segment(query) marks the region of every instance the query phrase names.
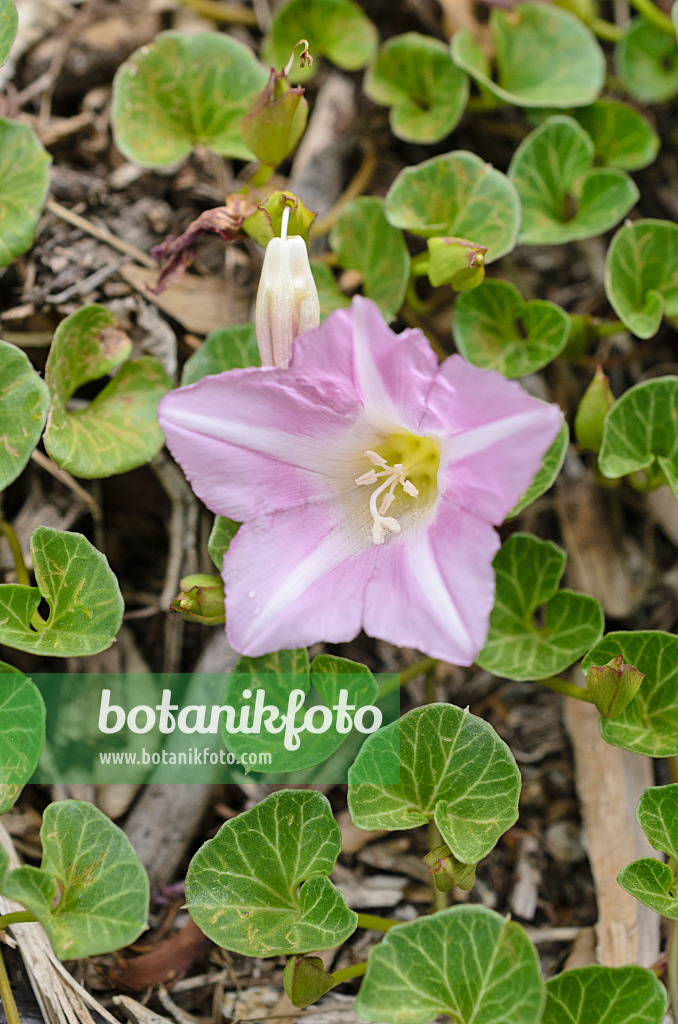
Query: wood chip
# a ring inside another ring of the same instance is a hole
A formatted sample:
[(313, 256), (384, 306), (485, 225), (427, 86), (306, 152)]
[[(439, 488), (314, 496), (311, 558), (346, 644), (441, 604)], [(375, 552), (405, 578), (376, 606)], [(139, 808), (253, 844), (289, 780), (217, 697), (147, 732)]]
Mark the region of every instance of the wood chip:
[(224, 327), (230, 323), (228, 290), (223, 280), (216, 277), (200, 277), (194, 274), (185, 274), (182, 279), (158, 295), (151, 294), (147, 289), (156, 284), (159, 272), (130, 263), (123, 266), (120, 271), (122, 277), (148, 300), (156, 303), (158, 307), (176, 320), (188, 331), (204, 336), (213, 330)]
[(579, 795), (586, 847), (595, 884), (599, 916), (596, 928), (598, 962), (606, 966), (622, 966), (636, 963), (650, 967), (658, 958), (660, 918), (620, 888), (616, 881), (617, 874), (630, 861), (655, 854), (635, 818), (635, 808), (644, 789), (653, 785), (652, 764), (649, 758), (608, 745), (599, 734), (597, 709), (583, 701), (565, 698), (565, 720), (574, 750), (576, 786)]

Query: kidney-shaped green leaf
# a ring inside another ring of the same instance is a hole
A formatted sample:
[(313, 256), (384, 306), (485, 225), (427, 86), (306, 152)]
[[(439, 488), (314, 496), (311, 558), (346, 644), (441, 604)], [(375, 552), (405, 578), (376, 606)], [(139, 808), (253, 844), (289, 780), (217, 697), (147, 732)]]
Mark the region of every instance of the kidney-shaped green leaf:
[(645, 470), (650, 486), (654, 481), (659, 485), (667, 482), (678, 499), (678, 376), (652, 378), (634, 386), (624, 393), (605, 417), (602, 443), (599, 455), (599, 466), (605, 477), (616, 478)]
[(675, 37), (641, 17), (633, 21), (622, 39), (615, 48), (615, 62), (617, 74), (624, 86), (632, 96), (649, 103), (661, 103), (675, 96), (678, 91), (678, 46)]
[(386, 216), (391, 224), (425, 237), (443, 235), (471, 239), (488, 250), (484, 262), (489, 263), (515, 248), (520, 221), (520, 203), (514, 187), (507, 177), (474, 154), (463, 151), (455, 151), (406, 168), (398, 174), (386, 197)]
[(607, 296), (617, 315), (633, 333), (642, 338), (652, 337), (659, 328), (663, 315), (678, 317), (678, 225), (668, 221), (644, 219), (623, 226), (613, 238), (607, 253), (605, 273), (605, 287)]
[(551, 487), (558, 475), (565, 459), (569, 442), (569, 429), (566, 421), (564, 421), (559, 433), (545, 455), (541, 467), (537, 472), (532, 483), (525, 492), (506, 518), (510, 519), (515, 517)]
[(18, 19), (17, 10), (13, 0), (0, 0), (0, 66), (4, 63), (8, 56), (17, 31), (18, 23)]
[(198, 350), (191, 355), (184, 365), (181, 380), (182, 386), (194, 383), (206, 376), (220, 373), (227, 370), (252, 366), (260, 366), (260, 357), (253, 323), (244, 323), (215, 330), (209, 334)]
[(454, 1024), (537, 1024), (542, 1019), (545, 991), (536, 950), (523, 929), (498, 913), (480, 906), (457, 906), (391, 928), (380, 943), (370, 950), (367, 970), (356, 1001), (356, 1013), (362, 1020), (384, 1024), (429, 1024), (441, 1014), (449, 1015)]
[(45, 732), (45, 706), (41, 694), (35, 685), (21, 673), (0, 662), (0, 815), (12, 807), (24, 786), (34, 773), (42, 748)]
[(330, 948), (343, 942), (357, 927), (357, 915), (348, 909), (341, 893), (328, 881), (341, 849), (340, 833), (327, 799), (318, 792), (283, 790), (273, 793), (255, 807), (226, 822), (214, 838), (205, 843), (190, 862), (186, 880), (186, 898), (190, 916), (210, 939), (225, 948), (251, 956), (268, 957)]
[(19, 475), (27, 463), (42, 434), (49, 405), (49, 398), (46, 385), (33, 368), (27, 356), (21, 350), (10, 344), (0, 341), (0, 491)]
[(629, 171), (641, 169), (653, 162), (659, 149), (660, 139), (647, 119), (631, 106), (617, 100), (601, 99), (590, 106), (576, 109), (572, 115), (591, 138), (594, 145), (596, 159), (603, 164)]
[[(262, 47), (262, 58), (279, 69), (288, 63), (294, 46), (301, 39), (308, 39), (310, 52), (314, 58), (323, 55), (340, 68), (350, 71), (362, 69), (372, 58), (378, 42), (377, 30), (355, 0), (299, 0), (288, 0), (276, 8)], [(317, 64), (301, 69), (297, 57), (290, 72), (290, 80), (295, 82), (308, 80), (315, 72)]]
[(560, 307), (551, 302), (540, 300), (525, 301), (512, 283), (487, 279), (479, 288), (459, 295), (455, 307), (453, 325), (454, 340), (459, 352), (470, 362), (484, 369), (494, 369), (511, 378), (521, 377), (534, 372), (551, 362), (564, 348), (570, 332), (570, 318)]
[[(127, 361), (131, 350), (131, 342), (108, 309), (99, 305), (90, 305), (79, 310), (61, 322), (55, 333), (47, 362), (46, 375), (52, 406), (44, 441), (49, 454), (63, 468), (77, 476), (88, 478), (104, 477), (124, 472), (150, 461), (164, 445), (164, 439), (157, 417), (157, 405), (173, 384), (157, 358), (145, 357)], [(119, 370), (100, 393), (85, 408), (71, 409), (68, 402), (80, 386), (110, 373), (119, 366)]]
[(3, 895), (22, 903), (41, 922), (58, 956), (63, 959), (74, 959), (116, 950), (133, 942), (146, 927), (149, 903), (149, 884), (145, 871), (124, 832), (92, 804), (74, 800), (51, 803), (45, 810), (40, 832), (43, 854), (41, 867), (24, 866), (7, 873), (2, 883)]
[(583, 659), (582, 668), (585, 673), (591, 665), (605, 665), (613, 658), (621, 654), (625, 663), (634, 666), (646, 675), (636, 696), (618, 717), (599, 720), (600, 733), (606, 741), (614, 745), (654, 757), (678, 755), (678, 636), (658, 631), (645, 631), (627, 632), (621, 631), (607, 634)]
[[(349, 772), (348, 802), (352, 820), (359, 828), (396, 830), (407, 829), (435, 820), (443, 839), (457, 859), (473, 865), (489, 853), (499, 838), (517, 820), (520, 775), (510, 750), (487, 722), (453, 705), (433, 704), (412, 710), (400, 719), (368, 737)], [(392, 765), (400, 760), (400, 782), (393, 783)]]
[(268, 74), (249, 48), (229, 35), (215, 32), (188, 34), (168, 32), (135, 52), (117, 71), (114, 83), (111, 115), (116, 145), (126, 158), (144, 166), (157, 167), (175, 163), (189, 155), (194, 146), (201, 145), (223, 156), (251, 159), (252, 155), (241, 139), (240, 124), (254, 97), (265, 86)]
[(49, 167), (51, 159), (29, 126), (0, 118), (0, 267), (6, 266), (31, 247), (49, 184)]
[(639, 194), (637, 187), (624, 171), (613, 168), (593, 168), (594, 146), (590, 137), (573, 118), (560, 115), (548, 119), (524, 140), (513, 155), (508, 174), (520, 197), (522, 218), (519, 241), (526, 244), (559, 244), (600, 234), (617, 224), (637, 201)]
[[(78, 534), (39, 527), (31, 537), (31, 552), (37, 587), (8, 584), (0, 584), (0, 642), (16, 649), (54, 657), (70, 657), (97, 653), (111, 646), (121, 625), (124, 606), (118, 583), (104, 555), (95, 549), (86, 538)], [(42, 597), (49, 604), (49, 615), (46, 621), (36, 614)]]
[(593, 964), (585, 967), (570, 969), (548, 980), (546, 986), (547, 997), (542, 1024), (603, 1024), (652, 1024), (662, 1024), (667, 1004), (667, 991), (652, 971), (636, 966), (610, 967)]
[(387, 320), (392, 318), (401, 306), (404, 299), (410, 272), (410, 256), (401, 231), (387, 221), (384, 211), (384, 202), (380, 198), (364, 196), (356, 199), (342, 210), (331, 231), (330, 244), (342, 268), (358, 270), (362, 277), (364, 293), (378, 304)]
[(390, 123), (393, 134), (407, 141), (425, 143), (436, 143), (450, 133), (458, 122), (465, 108), (468, 97), (468, 81), (465, 74), (453, 62), (448, 48), (442, 41), (413, 32), (390, 38), (380, 50), (376, 60), (367, 71), (364, 84), (365, 93), (377, 103), (390, 107)]
[(653, 847), (668, 856), (672, 862), (671, 867), (653, 858), (644, 858), (629, 865), (620, 872), (616, 881), (628, 892), (663, 916), (678, 920), (678, 820), (678, 784), (647, 788), (642, 794), (636, 812), (637, 819)]
[[(540, 540), (530, 535), (517, 533), (508, 538), (494, 559), (497, 584), (495, 605), (491, 614), (488, 639), (476, 662), (494, 674), (514, 679), (537, 679), (558, 673), (571, 665), (601, 637), (604, 623), (602, 611), (597, 601), (589, 596), (557, 588), (565, 568), (566, 554), (552, 542)], [(543, 604), (543, 612), (537, 612)]]
[(554, 5), (536, 2), (515, 4), (510, 10), (493, 8), (490, 17), (490, 26), (496, 50), (497, 78), (493, 80), (490, 64), (472, 32), (465, 27), (457, 31), (452, 39), (452, 55), (455, 62), (499, 98), (517, 106), (566, 108), (587, 105), (596, 99), (603, 85), (605, 70), (604, 56), (593, 35), (575, 15)]
[[(276, 708), (280, 715), (278, 725), (287, 714), (291, 690), (301, 690), (305, 696), (305, 704), (291, 716), (296, 727), (303, 729), (305, 716), (312, 707), (331, 709), (339, 703), (341, 689), (347, 692), (347, 704), (357, 708), (375, 704), (378, 696), (378, 687), (371, 672), (363, 665), (332, 655), (319, 655), (309, 667), (306, 649), (284, 651), (256, 658), (241, 657), (227, 678), (222, 703), (236, 709), (236, 721), (240, 721), (240, 709), (250, 704), (260, 689), (264, 691), (267, 708)], [(287, 729), (276, 733), (267, 729), (258, 733), (228, 733), (225, 723), (222, 729), (222, 739), (227, 748), (238, 756), (247, 774), (245, 754), (270, 754), (270, 764), (260, 757), (256, 770), (275, 774), (300, 771), (325, 761), (346, 740), (347, 734), (340, 732), (333, 718), (331, 725), (323, 732), (300, 731), (299, 738), (300, 746), (289, 750), (285, 743)], [(314, 725), (321, 724), (322, 711), (315, 718)]]

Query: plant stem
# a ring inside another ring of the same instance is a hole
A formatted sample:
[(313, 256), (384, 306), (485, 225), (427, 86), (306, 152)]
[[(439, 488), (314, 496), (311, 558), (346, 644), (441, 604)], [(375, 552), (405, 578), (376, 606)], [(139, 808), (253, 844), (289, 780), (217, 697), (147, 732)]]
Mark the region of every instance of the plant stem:
[(613, 42), (617, 42), (621, 40), (625, 34), (623, 29), (612, 23), (597, 17), (594, 18), (587, 22), (588, 26), (594, 34), (605, 41)]
[[(431, 879), (432, 907), (432, 912), (436, 912), (442, 910), (447, 909), (448, 905), (447, 893), (440, 890), (435, 884), (434, 876), (432, 874)], [(428, 839), (429, 851), (434, 850), (442, 844), (443, 840), (435, 821), (431, 820), (428, 826)]]
[(337, 985), (350, 979), (364, 975), (367, 968), (367, 961), (362, 961), (339, 970), (331, 975), (335, 985)]
[(4, 915), (0, 915), (0, 931), (4, 931), (10, 925), (22, 923), (33, 923), (37, 921), (37, 919), (33, 913), (29, 911), (16, 911)]
[(605, 322), (594, 322), (590, 324), (590, 329), (598, 338), (602, 338), (627, 331), (629, 329), (619, 320)]
[(574, 684), (568, 682), (558, 677), (549, 677), (533, 681), (537, 684), (582, 701), (593, 703), (592, 699), (585, 689)]
[(242, 25), (252, 27), (258, 27), (258, 22), (255, 12), (249, 9), (233, 3), (220, 3), (215, 0), (179, 0), (182, 5), (195, 11), (206, 18), (221, 23)]
[(678, 758), (673, 756), (671, 757), (666, 757), (665, 761), (670, 779), (672, 783), (678, 783)]
[(400, 686), (402, 687), (418, 676), (428, 672), (435, 668), (437, 661), (431, 657), (423, 657), (400, 673)]
[(22, 554), (21, 546), (16, 533), (10, 524), (0, 517), (0, 532), (6, 539), (9, 545), (14, 562), (17, 579), (20, 585), (30, 587), (31, 583)]
[(7, 1021), (7, 1024), (21, 1024), (8, 975), (6, 969), (1, 950), (0, 952), (0, 997)]
[(632, 6), (650, 23), (662, 31), (675, 35), (675, 30), (671, 18), (657, 7), (651, 0), (631, 0)]
[(376, 930), (386, 932), (392, 927), (400, 923), (398, 921), (375, 915), (362, 913), (358, 913), (358, 918), (357, 927), (369, 930)]
[(673, 921), (671, 925), (671, 932), (667, 952), (667, 984), (671, 1009), (673, 1014), (674, 1020), (678, 1020), (678, 921)]

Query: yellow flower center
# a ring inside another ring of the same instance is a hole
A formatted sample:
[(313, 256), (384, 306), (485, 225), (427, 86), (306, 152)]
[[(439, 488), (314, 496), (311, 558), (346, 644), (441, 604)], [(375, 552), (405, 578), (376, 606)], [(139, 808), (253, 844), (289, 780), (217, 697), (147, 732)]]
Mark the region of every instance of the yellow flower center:
[(397, 534), (402, 527), (396, 518), (386, 514), (396, 504), (396, 511), (406, 511), (405, 503), (417, 499), (426, 507), (437, 497), (437, 478), (440, 461), (440, 446), (435, 439), (402, 431), (389, 434), (384, 441), (373, 450), (368, 450), (363, 453), (373, 466), (354, 481), (359, 486), (374, 486), (369, 503), (370, 511), (373, 520), (372, 539), (375, 544), (384, 544), (387, 529)]

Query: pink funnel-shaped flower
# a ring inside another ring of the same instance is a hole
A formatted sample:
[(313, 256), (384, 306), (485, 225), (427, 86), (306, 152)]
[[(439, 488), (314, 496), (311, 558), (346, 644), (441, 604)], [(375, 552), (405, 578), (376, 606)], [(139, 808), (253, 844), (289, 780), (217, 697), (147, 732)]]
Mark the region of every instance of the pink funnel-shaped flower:
[(357, 296), (349, 310), (337, 310), (321, 326), (296, 339), (290, 367), (232, 370), (170, 393), (160, 403), (160, 420), (170, 449), (197, 494), (212, 511), (243, 523), (224, 559), (227, 633), (235, 650), (253, 656), (314, 643), (349, 641), (360, 631), (459, 665), (471, 664), (485, 643), (495, 589), (492, 561), (500, 542), (492, 524), (499, 524), (529, 486), (563, 420), (559, 409), (529, 396), (518, 384), (474, 367), (455, 354), (439, 365), (424, 335), (418, 329), (393, 334), (372, 302)]

